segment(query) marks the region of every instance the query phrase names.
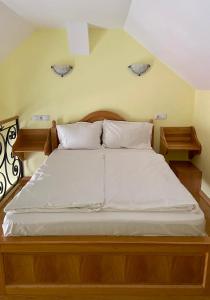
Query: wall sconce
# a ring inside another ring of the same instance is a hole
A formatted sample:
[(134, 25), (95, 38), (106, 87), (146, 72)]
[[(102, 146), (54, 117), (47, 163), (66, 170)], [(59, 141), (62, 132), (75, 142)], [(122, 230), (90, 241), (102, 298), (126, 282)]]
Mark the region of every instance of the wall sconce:
[(53, 65), (52, 64), (51, 68), (56, 74), (62, 77), (63, 77), (70, 73), (73, 69), (74, 68), (70, 65), (55, 65), (57, 64)]
[(147, 72), (151, 66), (150, 64), (142, 64), (134, 63), (136, 64), (132, 64), (127, 67), (135, 74), (135, 75), (140, 76)]

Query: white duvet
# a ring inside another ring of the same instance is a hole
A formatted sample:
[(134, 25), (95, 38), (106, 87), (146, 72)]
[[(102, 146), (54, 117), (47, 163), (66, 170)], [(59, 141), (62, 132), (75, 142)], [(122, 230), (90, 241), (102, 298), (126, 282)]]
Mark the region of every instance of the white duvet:
[(132, 211), (174, 211), (178, 210), (187, 211), (191, 210), (197, 207), (197, 203), (191, 195), (180, 182), (174, 174), (166, 162), (163, 156), (156, 153), (152, 150), (142, 150), (116, 149), (108, 150), (107, 148), (105, 158), (105, 200), (104, 209), (113, 211), (117, 210)]
[(104, 203), (104, 156), (103, 151), (97, 150), (55, 150), (49, 157), (41, 167), (36, 172), (26, 186), (22, 190), (5, 208), (5, 212), (11, 211), (20, 212), (57, 212), (68, 211), (74, 209), (78, 209), (86, 211), (100, 209)]
[(86, 211), (104, 210), (115, 211), (175, 211), (179, 210), (184, 211), (189, 211), (199, 206), (191, 195), (178, 180), (161, 155), (157, 154), (152, 150), (112, 149), (102, 149), (100, 150), (57, 150), (53, 152), (42, 166), (37, 171), (29, 182), (23, 189), (5, 208), (5, 212), (14, 212), (18, 213), (27, 212), (68, 212), (73, 210)]

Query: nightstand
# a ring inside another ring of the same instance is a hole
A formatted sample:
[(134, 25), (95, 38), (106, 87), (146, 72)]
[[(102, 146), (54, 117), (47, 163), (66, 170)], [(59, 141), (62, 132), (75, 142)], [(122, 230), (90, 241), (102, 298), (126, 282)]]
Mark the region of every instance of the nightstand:
[(164, 156), (170, 151), (188, 151), (188, 155), (191, 160), (196, 154), (200, 154), (201, 152), (201, 145), (197, 137), (196, 132), (194, 127), (190, 126), (191, 127), (161, 127), (160, 136), (160, 153), (164, 155)]
[(169, 164), (171, 168), (176, 175), (182, 183), (190, 192), (196, 199), (198, 199), (200, 190), (201, 190), (201, 186), (202, 172), (194, 165), (189, 161), (170, 161)]
[(13, 154), (17, 156), (22, 160), (24, 160), (24, 155), (25, 153), (36, 152), (42, 152), (46, 155), (49, 155), (51, 152), (50, 130), (51, 129), (20, 129), (18, 132), (17, 138), (13, 146)]
[[(196, 134), (195, 128), (191, 126), (187, 127), (162, 127), (160, 134), (160, 153), (166, 156), (169, 151), (187, 151), (189, 159), (191, 159), (196, 155), (201, 153), (202, 148)], [(173, 171), (182, 183), (190, 192), (196, 199), (199, 199), (199, 195), (201, 188), (202, 172), (190, 161), (176, 161), (172, 160), (174, 161), (169, 161), (169, 165)]]

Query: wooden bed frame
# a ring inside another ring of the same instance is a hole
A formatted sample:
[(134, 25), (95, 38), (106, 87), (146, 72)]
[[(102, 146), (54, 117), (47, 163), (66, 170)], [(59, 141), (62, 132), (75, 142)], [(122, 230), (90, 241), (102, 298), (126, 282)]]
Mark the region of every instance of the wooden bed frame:
[[(2, 235), (0, 239), (0, 295), (71, 295), (76, 297), (88, 295), (103, 295), (104, 298), (123, 295), (128, 297), (146, 295), (210, 295), (210, 264), (209, 260), (210, 248), (210, 237), (124, 237), (102, 236), (32, 237), (10, 237), (6, 238)], [(111, 112), (101, 111), (90, 114), (82, 120), (90, 122), (105, 119), (124, 120), (121, 116)], [(51, 131), (52, 149), (57, 148), (58, 140), (54, 121)], [(9, 195), (8, 201), (13, 197), (14, 193)]]

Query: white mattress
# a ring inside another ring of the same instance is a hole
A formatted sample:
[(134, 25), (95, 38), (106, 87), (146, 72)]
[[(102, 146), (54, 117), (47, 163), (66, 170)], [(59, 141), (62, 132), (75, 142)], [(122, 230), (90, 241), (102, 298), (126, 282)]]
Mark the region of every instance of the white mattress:
[(26, 235), (30, 236), (37, 235), (152, 235), (191, 236), (204, 235), (205, 219), (203, 214), (195, 200), (179, 181), (169, 167), (162, 156), (151, 150), (117, 149), (102, 149), (98, 150), (57, 150), (53, 152), (43, 165), (39, 168), (30, 181), (23, 189), (5, 208), (6, 215), (3, 224), (3, 231), (5, 236)]
[(61, 213), (7, 213), (4, 222), (3, 226), (4, 236), (40, 236), (67, 235), (88, 235), (137, 236), (205, 236), (205, 221), (204, 216), (201, 210), (197, 208), (197, 210), (185, 213), (181, 212), (162, 212), (95, 212), (87, 213), (83, 212)]

